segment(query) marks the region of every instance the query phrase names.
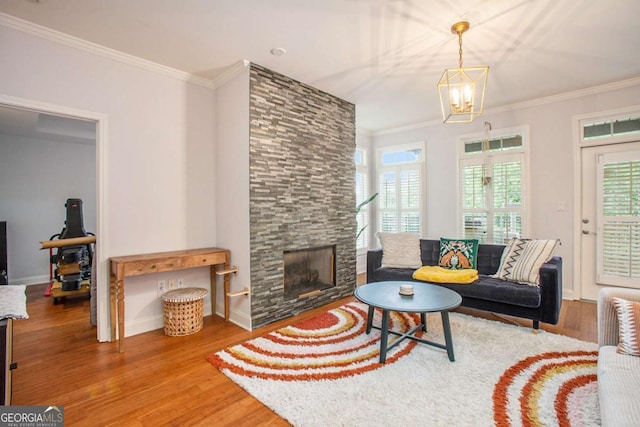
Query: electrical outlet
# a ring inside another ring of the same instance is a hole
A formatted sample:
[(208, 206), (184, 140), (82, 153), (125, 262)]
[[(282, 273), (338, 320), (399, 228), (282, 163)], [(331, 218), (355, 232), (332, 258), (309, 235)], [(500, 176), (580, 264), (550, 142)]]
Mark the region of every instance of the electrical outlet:
[(184, 286), (184, 279), (181, 277), (177, 279), (177, 287), (179, 288), (183, 288)]
[(172, 290), (176, 289), (176, 279), (175, 279), (171, 278), (173, 279), (168, 279), (167, 283), (168, 287), (167, 285), (168, 290)]
[(164, 293), (165, 293), (167, 289), (166, 282), (165, 280), (158, 280), (157, 285), (157, 292), (158, 296), (160, 296)]

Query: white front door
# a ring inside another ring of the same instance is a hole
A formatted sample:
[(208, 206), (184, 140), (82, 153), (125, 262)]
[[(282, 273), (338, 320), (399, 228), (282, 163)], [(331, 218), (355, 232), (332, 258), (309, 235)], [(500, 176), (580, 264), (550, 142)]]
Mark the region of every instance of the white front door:
[(581, 276), (580, 291), (582, 299), (596, 300), (600, 287), (613, 286), (640, 288), (640, 141), (633, 142), (581, 148), (582, 189), (581, 226)]

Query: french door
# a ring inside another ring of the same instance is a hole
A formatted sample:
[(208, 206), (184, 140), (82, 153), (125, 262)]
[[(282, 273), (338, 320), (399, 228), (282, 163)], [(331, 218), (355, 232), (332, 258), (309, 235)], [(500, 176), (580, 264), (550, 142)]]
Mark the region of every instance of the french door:
[(634, 288), (640, 288), (640, 141), (634, 142), (581, 148), (582, 187), (581, 228), (581, 298), (596, 301), (599, 289), (605, 286), (616, 286)]

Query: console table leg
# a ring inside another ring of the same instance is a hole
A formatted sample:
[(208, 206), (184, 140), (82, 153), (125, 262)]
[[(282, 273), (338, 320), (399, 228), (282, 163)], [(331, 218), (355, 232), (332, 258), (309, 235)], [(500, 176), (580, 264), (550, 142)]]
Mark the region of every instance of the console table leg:
[(117, 292), (116, 283), (115, 272), (111, 271), (111, 266), (109, 275), (110, 281), (109, 289), (110, 297), (110, 327), (111, 337), (110, 341), (115, 342), (117, 338)]
[(224, 276), (224, 301), (225, 321), (227, 322), (229, 321), (230, 309), (230, 299), (229, 295), (230, 291), (230, 277), (228, 274)]
[(117, 305), (118, 332), (119, 350), (120, 353), (124, 352), (125, 324), (125, 308), (124, 281), (124, 269), (119, 266), (116, 269), (115, 285)]
[(217, 284), (216, 265), (210, 265), (210, 285), (211, 293), (210, 291), (211, 299), (212, 317), (216, 315), (217, 295)]
[(122, 278), (116, 282), (118, 316), (118, 328), (119, 352), (124, 352), (125, 326), (125, 322), (124, 315), (125, 305), (124, 284)]

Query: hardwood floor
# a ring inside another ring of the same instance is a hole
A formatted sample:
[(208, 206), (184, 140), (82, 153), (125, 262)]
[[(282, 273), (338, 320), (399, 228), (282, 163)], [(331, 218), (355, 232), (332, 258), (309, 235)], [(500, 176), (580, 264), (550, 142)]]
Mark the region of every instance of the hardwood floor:
[[(126, 353), (119, 354), (116, 343), (97, 343), (95, 328), (89, 324), (89, 300), (68, 298), (64, 303), (55, 306), (51, 298), (44, 297), (45, 285), (35, 285), (27, 289), (29, 319), (14, 322), (14, 358), (19, 368), (13, 372), (13, 405), (64, 405), (66, 425), (107, 426), (211, 425), (220, 426), (287, 426), (286, 422), (210, 365), (205, 359), (211, 353), (346, 303), (351, 297), (250, 332), (231, 324), (216, 316), (205, 316), (203, 331), (184, 337), (168, 337), (158, 330), (127, 338)], [(559, 324), (555, 326), (543, 325), (545, 330), (595, 342), (597, 338), (595, 303), (564, 300)], [(465, 313), (496, 319), (492, 314), (460, 309)], [(530, 327), (530, 322), (516, 321)]]

